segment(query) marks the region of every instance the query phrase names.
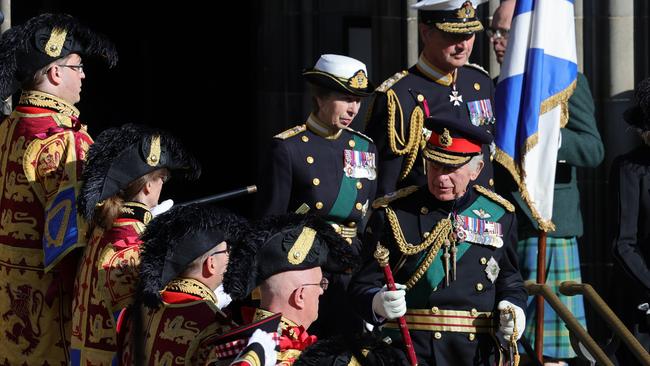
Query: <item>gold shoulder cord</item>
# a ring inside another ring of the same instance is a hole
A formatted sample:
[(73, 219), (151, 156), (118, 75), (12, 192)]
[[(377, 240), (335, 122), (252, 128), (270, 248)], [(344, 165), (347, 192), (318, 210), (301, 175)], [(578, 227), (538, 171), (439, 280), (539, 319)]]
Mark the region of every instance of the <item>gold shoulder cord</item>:
[(446, 240), (452, 240), (451, 236), (452, 226), (451, 220), (447, 218), (439, 221), (430, 235), (426, 237), (423, 242), (415, 246), (407, 243), (396, 215), (390, 207), (386, 207), (386, 212), (389, 223), (394, 239), (397, 244), (400, 251), (405, 255), (413, 255), (418, 253), (433, 245), (426, 257), (409, 280), (406, 283), (407, 290), (410, 290), (424, 274), (427, 271), (436, 255)]
[[(404, 127), (404, 117), (402, 109), (396, 94), (393, 90), (388, 90), (387, 95), (387, 99), (388, 119), (387, 124), (389, 145), (392, 152), (398, 156), (408, 154), (405, 165), (400, 176), (400, 180), (407, 176), (414, 164), (420, 147), (422, 133), (422, 129), (424, 121), (424, 114), (422, 110), (419, 106), (415, 107), (409, 121), (410, 125), (409, 137), (406, 142), (404, 136), (398, 136), (395, 128), (396, 116), (396, 111), (399, 107), (401, 132), (403, 135)], [(397, 147), (397, 143), (404, 147), (402, 150)]]

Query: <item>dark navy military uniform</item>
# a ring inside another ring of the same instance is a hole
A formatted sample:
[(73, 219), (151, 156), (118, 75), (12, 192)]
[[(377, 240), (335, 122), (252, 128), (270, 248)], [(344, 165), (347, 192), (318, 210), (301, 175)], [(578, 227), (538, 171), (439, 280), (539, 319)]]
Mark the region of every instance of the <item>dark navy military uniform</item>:
[[(282, 214), (296, 211), (303, 204), (309, 205), (309, 213), (318, 215), (331, 222), (337, 231), (351, 243), (356, 254), (360, 252), (361, 243), (356, 237), (358, 229), (363, 226), (363, 221), (369, 209), (376, 192), (376, 147), (370, 139), (362, 134), (351, 129), (342, 129), (336, 136), (324, 137), (318, 134), (319, 127), (312, 114), (305, 125), (297, 126), (278, 135), (273, 139), (270, 161), (262, 177), (258, 199), (258, 215)], [(348, 306), (345, 291), (349, 282), (349, 275), (338, 276), (338, 280), (331, 279), (330, 287), (320, 301), (319, 321), (312, 327), (314, 333), (321, 337), (338, 333), (343, 328), (354, 328), (349, 323), (354, 316)]]
[[(385, 282), (382, 271), (372, 254), (378, 241), (389, 249), (390, 265), (397, 283), (406, 284), (407, 320), (419, 365), (493, 365), (500, 355), (494, 333), (499, 322), (497, 307), (499, 301), (506, 300), (523, 309), (527, 296), (518, 268), (516, 253), (513, 246), (517, 242), (516, 221), (511, 204), (487, 189), (468, 187), (467, 194), (456, 200), (443, 202), (436, 199), (425, 186), (405, 188), (375, 201), (376, 210), (370, 220), (366, 234), (365, 264), (353, 280), (350, 289), (358, 309), (367, 322), (379, 323), (372, 310), (372, 298)], [(468, 218), (469, 224), (465, 241), (458, 240), (454, 250), (446, 246), (444, 240), (453, 232), (460, 237), (459, 230), (453, 228), (457, 215)], [(391, 337), (396, 347), (403, 347), (397, 323), (388, 321), (382, 332)], [(480, 225), (491, 228), (492, 233), (483, 245), (468, 240), (480, 241), (470, 233)], [(408, 255), (403, 253), (432, 240), (428, 246), (424, 245), (419, 252)], [(455, 251), (455, 275), (453, 255), (445, 262), (443, 253), (451, 253)], [(428, 258), (434, 258), (427, 267)], [(501, 246), (496, 237), (501, 239)]]
[(370, 139), (362, 134), (351, 129), (343, 129), (334, 137), (322, 137), (310, 127), (315, 117), (311, 116), (306, 124), (295, 127), (278, 135), (273, 139), (269, 164), (265, 168), (260, 187), (258, 205), (260, 215), (282, 214), (295, 211), (303, 204), (309, 205), (309, 212), (332, 222), (351, 228), (357, 227), (362, 221), (374, 197), (376, 189), (375, 160), (369, 168), (367, 177), (354, 177), (359, 175), (345, 171), (346, 152), (353, 160), (351, 151), (368, 153), (366, 159), (376, 159), (376, 147)]
[[(486, 72), (478, 66), (469, 64), (458, 69), (455, 84), (457, 102), (449, 102), (453, 93), (453, 84), (451, 75), (442, 75), (425, 62), (421, 56), (420, 61), (408, 70), (396, 74), (378, 87), (365, 132), (375, 141), (379, 154), (379, 166), (378, 195), (382, 195), (410, 185), (422, 185), (426, 183), (424, 164), (420, 152), (426, 137), (419, 133), (410, 138), (411, 129), (418, 123), (421, 129), (422, 123), (418, 120), (431, 116), (460, 119), (492, 132), (495, 120), (492, 108), (494, 104), (494, 88), (491, 80)], [(493, 180), (490, 146), (483, 147), (485, 166), (477, 180), (478, 184), (492, 188)], [(394, 135), (395, 147), (391, 148), (390, 137)], [(409, 150), (401, 156), (394, 150)], [(462, 100), (457, 99), (462, 95)]]

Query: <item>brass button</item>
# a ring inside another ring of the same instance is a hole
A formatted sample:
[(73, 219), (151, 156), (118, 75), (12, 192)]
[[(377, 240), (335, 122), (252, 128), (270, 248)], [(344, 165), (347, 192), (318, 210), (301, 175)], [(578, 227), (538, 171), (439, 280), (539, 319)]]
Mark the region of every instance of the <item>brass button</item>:
[(350, 147), (354, 148), (355, 146), (355, 141), (353, 140), (349, 140), (348, 144), (349, 144)]
[(424, 232), (423, 235), (424, 238), (426, 238), (431, 234), (428, 232)]
[(314, 162), (314, 158), (312, 156), (308, 156), (306, 159), (307, 163), (309, 164), (313, 164)]
[(442, 338), (442, 334), (439, 332), (435, 332), (434, 334), (434, 338), (438, 340)]
[(473, 308), (470, 310), (470, 314), (473, 316), (477, 316), (478, 314), (478, 313), (477, 309)]
[(352, 221), (350, 222), (349, 222), (347, 226), (351, 228), (355, 228), (357, 224), (356, 222)]
[(484, 257), (483, 256), (480, 260), (480, 262), (482, 265), (486, 265), (487, 263), (487, 259)]
[(476, 286), (476, 290), (480, 292), (481, 291), (483, 290), (483, 284), (481, 283), (477, 283)]
[(478, 89), (479, 91), (481, 87), (479, 83), (474, 83), (474, 89), (478, 91)]
[(314, 178), (313, 180), (313, 184), (314, 186), (318, 186), (320, 184), (320, 180), (318, 178)]
[(433, 292), (437, 291), (437, 286), (433, 288)]
[(358, 202), (355, 204), (355, 208), (358, 210), (362, 210), (363, 206), (361, 203)]
[(418, 94), (417, 97), (418, 102), (423, 102), (424, 100), (424, 96), (420, 94)]
[(494, 186), (494, 180), (491, 178), (490, 178), (488, 183), (489, 183), (490, 186)]
[(494, 156), (492, 154), (490, 157), (490, 161), (493, 161), (494, 160)]
[(434, 306), (431, 310), (432, 314), (438, 314), (439, 310), (439, 308)]
[(315, 205), (316, 208), (320, 210), (321, 209), (323, 208), (323, 203), (321, 202), (317, 202)]
[(357, 181), (356, 186), (357, 189), (361, 189), (363, 188), (363, 184), (359, 181)]
[(425, 215), (429, 213), (429, 211), (427, 207), (422, 207), (420, 210), (421, 214)]
[(309, 138), (308, 137), (303, 135), (301, 138), (303, 142), (308, 142), (309, 140)]
[(473, 333), (469, 333), (468, 338), (470, 341), (474, 341), (475, 339), (475, 334)]

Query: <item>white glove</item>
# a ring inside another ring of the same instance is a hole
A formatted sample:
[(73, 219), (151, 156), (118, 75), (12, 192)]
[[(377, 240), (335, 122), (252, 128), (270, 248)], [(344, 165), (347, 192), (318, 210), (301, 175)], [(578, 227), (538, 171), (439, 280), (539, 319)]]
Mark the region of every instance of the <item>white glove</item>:
[(249, 340), (247, 345), (250, 345), (254, 343), (258, 343), (263, 347), (264, 351), (264, 366), (275, 366), (277, 359), (277, 354), (275, 349), (276, 343), (273, 338), (273, 333), (268, 333), (258, 328), (252, 335)]
[(165, 212), (172, 208), (172, 207), (174, 203), (172, 199), (168, 199), (162, 202), (150, 209), (151, 214), (155, 217), (156, 216)]
[(217, 299), (217, 307), (221, 310), (229, 305), (232, 301), (232, 300), (231, 296), (224, 291), (223, 285), (219, 285), (215, 290), (214, 292)]
[(376, 315), (380, 316), (386, 319), (392, 320), (402, 316), (406, 313), (407, 306), (406, 308), (405, 292), (406, 286), (400, 284), (396, 284), (397, 291), (388, 291), (386, 286), (382, 287), (382, 289), (375, 294), (372, 301), (372, 309)]
[(500, 321), (499, 330), (496, 337), (500, 340), (504, 340), (509, 343), (514, 332), (515, 320), (513, 317), (511, 312), (505, 311), (508, 307), (512, 307), (515, 312), (517, 331), (517, 341), (521, 338), (525, 329), (526, 321), (526, 317), (524, 311), (519, 307), (506, 300), (501, 300), (498, 304), (497, 308), (500, 312)]

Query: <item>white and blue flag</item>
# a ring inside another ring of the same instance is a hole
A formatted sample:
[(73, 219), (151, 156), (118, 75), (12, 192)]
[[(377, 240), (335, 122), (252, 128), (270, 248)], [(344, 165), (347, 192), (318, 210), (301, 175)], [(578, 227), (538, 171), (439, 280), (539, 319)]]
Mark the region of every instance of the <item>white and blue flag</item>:
[(505, 57), (495, 94), (497, 119), (495, 142), (497, 147), (496, 160), (509, 170), (517, 183), (522, 197), (531, 210), (541, 229), (545, 231), (555, 230), (552, 220), (553, 194), (557, 153), (561, 143), (560, 129), (568, 122), (568, 100), (575, 88), (577, 72), (577, 64), (574, 21), (574, 2), (570, 0), (517, 0)]

